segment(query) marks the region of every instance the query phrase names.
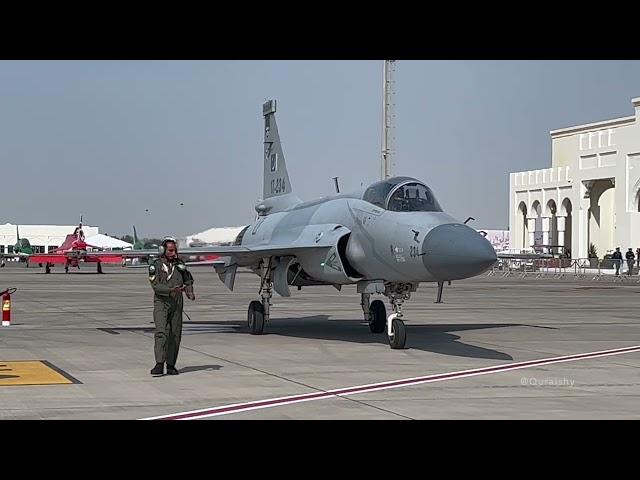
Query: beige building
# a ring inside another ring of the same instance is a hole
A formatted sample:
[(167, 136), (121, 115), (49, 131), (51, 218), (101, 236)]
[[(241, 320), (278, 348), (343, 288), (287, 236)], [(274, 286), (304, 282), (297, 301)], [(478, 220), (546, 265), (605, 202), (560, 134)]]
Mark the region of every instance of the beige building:
[(594, 244), (599, 258), (619, 247), (623, 253), (631, 246), (634, 250), (640, 246), (640, 97), (632, 100), (635, 115), (550, 131), (552, 146), (552, 165), (549, 169), (510, 173), (510, 229), (511, 247), (520, 249), (538, 245), (562, 245), (571, 251), (572, 258), (587, 258), (590, 243)]

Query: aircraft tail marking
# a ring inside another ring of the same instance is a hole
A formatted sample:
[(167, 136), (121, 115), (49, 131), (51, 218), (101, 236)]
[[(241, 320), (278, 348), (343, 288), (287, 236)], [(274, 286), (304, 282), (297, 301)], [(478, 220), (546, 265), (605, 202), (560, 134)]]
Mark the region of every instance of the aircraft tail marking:
[(264, 128), (264, 168), (263, 199), (284, 195), (292, 192), (283, 152), (279, 136), (275, 117), (276, 107), (276, 100), (270, 100), (263, 104)]

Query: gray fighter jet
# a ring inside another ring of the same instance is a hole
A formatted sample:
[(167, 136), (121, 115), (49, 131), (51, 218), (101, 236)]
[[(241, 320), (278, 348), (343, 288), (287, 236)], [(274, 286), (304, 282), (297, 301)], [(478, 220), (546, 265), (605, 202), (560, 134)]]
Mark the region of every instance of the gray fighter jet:
[[(214, 266), (220, 278), (229, 289), (233, 290), (237, 267), (247, 267), (260, 277), (259, 290), (260, 300), (252, 301), (248, 308), (248, 326), (252, 334), (261, 334), (270, 316), (271, 299), (274, 291), (284, 297), (290, 297), (290, 286), (332, 285), (340, 290), (343, 285), (356, 284), (365, 318), (372, 333), (387, 333), (391, 349), (405, 348), (406, 332), (403, 320), (403, 304), (422, 282), (438, 282), (438, 301), (440, 301), (444, 282), (472, 277), (485, 271), (497, 261), (496, 254), (490, 243), (476, 231), (444, 212), (431, 189), (419, 180), (409, 177), (396, 177), (377, 182), (358, 192), (341, 193), (312, 201), (303, 202), (294, 194), (288, 173), (275, 119), (276, 101), (271, 99), (263, 105), (264, 127), (264, 173), (263, 198), (256, 206), (256, 220), (241, 231), (232, 246), (181, 249), (180, 254), (220, 255)], [(384, 302), (379, 299), (371, 301), (372, 294), (382, 294), (389, 299), (393, 313), (387, 316)]]

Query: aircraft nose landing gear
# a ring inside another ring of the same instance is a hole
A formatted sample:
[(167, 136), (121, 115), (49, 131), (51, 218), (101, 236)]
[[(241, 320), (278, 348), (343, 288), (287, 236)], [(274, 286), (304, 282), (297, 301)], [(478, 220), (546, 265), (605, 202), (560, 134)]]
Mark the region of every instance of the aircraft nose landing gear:
[(416, 290), (416, 286), (412, 284), (387, 284), (385, 290), (385, 294), (389, 299), (395, 312), (387, 317), (387, 332), (391, 349), (404, 349), (406, 344), (406, 329), (403, 320), (403, 315), (402, 308), (404, 301), (409, 299), (411, 292)]
[(391, 349), (401, 349), (405, 348), (406, 340), (406, 330), (404, 322), (398, 317), (398, 313), (394, 313), (389, 315), (387, 323), (389, 341)]

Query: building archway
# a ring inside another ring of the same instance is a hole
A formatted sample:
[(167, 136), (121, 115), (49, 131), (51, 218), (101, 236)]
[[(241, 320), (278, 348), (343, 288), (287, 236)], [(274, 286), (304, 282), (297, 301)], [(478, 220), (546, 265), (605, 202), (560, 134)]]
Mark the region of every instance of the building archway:
[(525, 202), (521, 201), (517, 208), (516, 219), (516, 228), (515, 233), (516, 237), (514, 240), (514, 247), (519, 249), (526, 248), (529, 236), (527, 221), (527, 207)]
[(562, 201), (559, 216), (564, 219), (558, 223), (564, 222), (564, 229), (558, 228), (558, 245), (564, 245), (567, 252), (571, 257), (572, 239), (572, 205), (569, 198), (566, 198)]
[(629, 200), (628, 198), (629, 206), (629, 210), (635, 212), (640, 212), (640, 179), (638, 179), (629, 190)]
[(542, 210), (540, 202), (537, 200), (532, 203), (530, 212), (528, 213), (528, 217), (530, 221), (529, 228), (529, 241), (527, 247), (530, 247), (534, 245), (538, 245), (542, 243)]
[(601, 258), (609, 251), (613, 251), (616, 245), (614, 245), (615, 235), (615, 188), (612, 179), (599, 179), (594, 181), (590, 191), (590, 204), (588, 220), (588, 236), (587, 251), (589, 251), (589, 244), (594, 244), (597, 250), (598, 257)]
[[(557, 207), (556, 203), (553, 199), (549, 199), (546, 205), (545, 212), (545, 216), (548, 220), (549, 223), (548, 228), (547, 238), (542, 240), (544, 244), (551, 245), (558, 245), (558, 237), (557, 233), (558, 229), (557, 222)], [(547, 229), (543, 226), (543, 232)]]

